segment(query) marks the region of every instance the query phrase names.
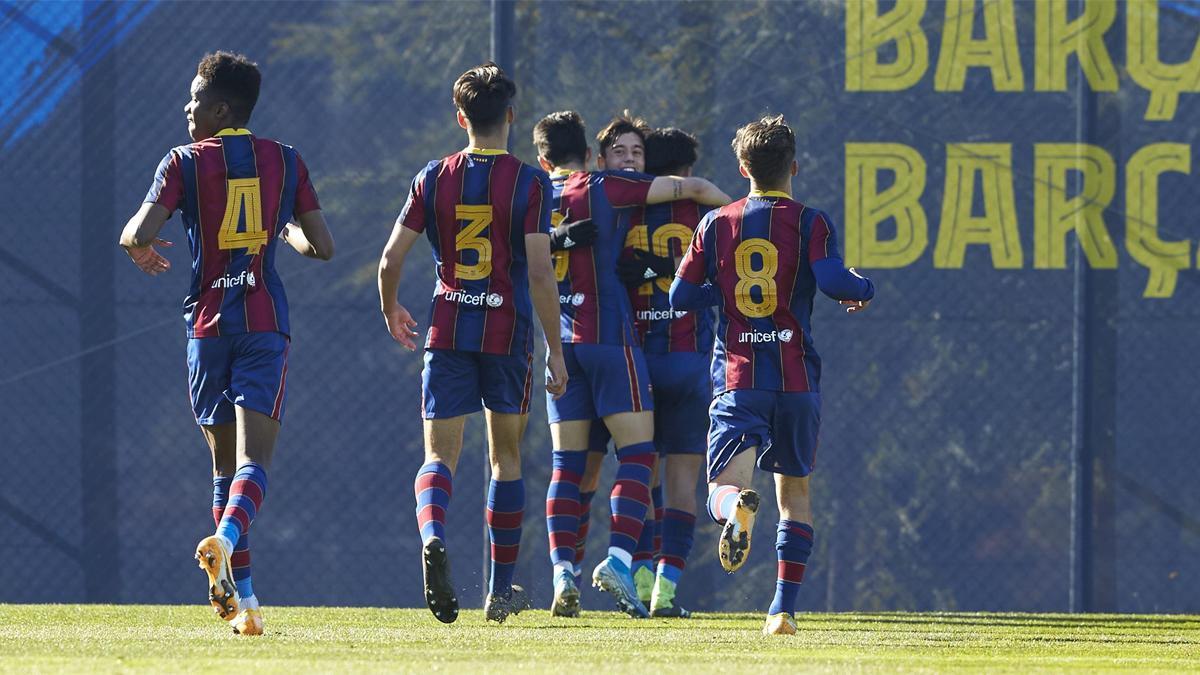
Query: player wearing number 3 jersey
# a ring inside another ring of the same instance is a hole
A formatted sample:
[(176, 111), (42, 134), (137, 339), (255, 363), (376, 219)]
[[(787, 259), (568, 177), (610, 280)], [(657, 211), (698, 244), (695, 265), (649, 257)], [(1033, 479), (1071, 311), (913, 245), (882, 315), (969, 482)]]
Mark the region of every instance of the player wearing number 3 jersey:
[(273, 262), (280, 237), (304, 256), (327, 260), (333, 255), (333, 245), (305, 164), (293, 147), (255, 136), (245, 128), (258, 97), (261, 77), (256, 65), (241, 56), (218, 51), (201, 59), (185, 111), (193, 143), (172, 149), (162, 161), (141, 209), (127, 223), (120, 242), (140, 270), (155, 276), (171, 266), (154, 248), (154, 244), (171, 245), (156, 236), (174, 211), (180, 210), (192, 258), (190, 291), (183, 304), (187, 327), (190, 389), (194, 413), (212, 452), (214, 535), (201, 540), (195, 556), (208, 576), (209, 598), (218, 615), (231, 622), (235, 633), (261, 635), (264, 625), (251, 581), (248, 530), (264, 500), (270, 463), (286, 397), (287, 356), (290, 339), (287, 298)]
[(465, 417), (485, 407), (492, 472), (486, 514), (491, 547), (489, 590), (485, 605), (487, 619), (500, 622), (529, 606), (526, 592), (512, 581), (520, 541), (525, 494), (519, 448), (533, 392), (533, 311), (537, 315), (548, 342), (547, 391), (554, 398), (564, 391), (567, 379), (559, 333), (557, 296), (550, 255), (551, 187), (546, 173), (521, 162), (505, 151), (517, 87), (494, 62), (464, 72), (455, 83), (453, 92), (458, 124), (468, 132), (468, 148), (428, 164), (413, 180), (407, 202), (398, 218), (379, 265), (380, 306), (393, 338), (413, 350), (416, 323), (397, 299), (403, 260), (422, 232), (428, 237), (437, 269), (422, 372), (425, 458), (415, 480), (417, 522), (422, 536), (426, 603), (438, 619), (449, 624), (457, 618), (458, 604), (447, 561), (445, 523), (454, 470), (461, 452)]
[(718, 551), (723, 567), (732, 573), (745, 562), (759, 497), (750, 487), (754, 466), (774, 474), (781, 518), (777, 528), (777, 584), (764, 633), (795, 633), (794, 604), (813, 540), (808, 478), (814, 464), (820, 420), (820, 363), (810, 335), (810, 317), (816, 288), (857, 312), (875, 295), (873, 283), (844, 268), (829, 216), (791, 198), (791, 179), (797, 172), (794, 134), (781, 117), (760, 119), (739, 129), (733, 143), (742, 174), (751, 180), (750, 196), (709, 213), (699, 225), (670, 290), (670, 303), (676, 310), (693, 310), (717, 303), (721, 308), (712, 365), (715, 398), (711, 404), (708, 451), (709, 513), (723, 528)]

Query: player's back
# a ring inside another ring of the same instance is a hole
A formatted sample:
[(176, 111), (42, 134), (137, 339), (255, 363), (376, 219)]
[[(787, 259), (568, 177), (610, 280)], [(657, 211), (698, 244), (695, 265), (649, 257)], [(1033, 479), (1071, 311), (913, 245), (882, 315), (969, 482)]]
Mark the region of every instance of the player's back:
[[(673, 352), (707, 352), (712, 348), (713, 338), (712, 318), (709, 310), (685, 311), (672, 310), (669, 303), (670, 277), (651, 280), (628, 290), (638, 336), (645, 353), (661, 354)], [(703, 213), (702, 207), (692, 200), (678, 200), (636, 208), (631, 212), (631, 223), (625, 241), (625, 255), (629, 256), (636, 249), (674, 260), (685, 252)]]
[(472, 149), (432, 162), (414, 179), (412, 192), (401, 218), (406, 227), (426, 233), (433, 250), (437, 276), (426, 344), (427, 349), (452, 349), (497, 354), (525, 353), (532, 349), (532, 310), (524, 235), (547, 231), (549, 217), (548, 180), (545, 173), (502, 151)]
[(559, 286), (562, 342), (627, 345), (636, 344), (628, 297), (616, 274), (616, 263), (624, 244), (628, 223), (627, 213), (623, 218), (622, 210), (645, 204), (653, 176), (631, 172), (602, 171), (594, 172), (559, 172), (552, 175), (555, 221), (591, 218), (597, 226), (597, 237), (591, 246), (575, 248), (555, 253), (555, 271)]
[(173, 149), (163, 161), (147, 199), (171, 209), (180, 208), (192, 258), (191, 288), (184, 305), (189, 337), (208, 337), (240, 333), (274, 331), (290, 334), (286, 293), (273, 264), (280, 231), (295, 215), (320, 208), (303, 161), (294, 148), (272, 140), (257, 138), (244, 129), (225, 129), (213, 137)]
[[(721, 292), (722, 304), (717, 331), (713, 370), (715, 394), (729, 389), (760, 389), (797, 392), (819, 391), (820, 359), (811, 343), (810, 319), (816, 284), (811, 262), (828, 257), (837, 257), (836, 241), (825, 214), (793, 200), (782, 193), (753, 194), (709, 214), (701, 226), (707, 273)], [(695, 271), (681, 270), (681, 277), (694, 281)]]

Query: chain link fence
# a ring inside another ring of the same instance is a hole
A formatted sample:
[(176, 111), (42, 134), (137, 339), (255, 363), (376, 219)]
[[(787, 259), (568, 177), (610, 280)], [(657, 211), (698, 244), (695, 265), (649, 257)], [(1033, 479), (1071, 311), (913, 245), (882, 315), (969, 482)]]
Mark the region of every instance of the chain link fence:
[[(812, 323), (825, 366), (822, 442), (813, 486), (817, 544), (800, 601), (804, 610), (1063, 610), (1073, 607), (1144, 612), (1198, 611), (1200, 519), (1193, 440), (1200, 434), (1193, 380), (1200, 338), (1193, 214), (1200, 204), (1189, 162), (1196, 150), (1199, 18), (1186, 3), (1023, 2), (515, 2), (511, 71), (519, 85), (512, 150), (532, 162), (531, 129), (541, 115), (568, 108), (581, 111), (592, 134), (623, 109), (700, 138), (698, 172), (735, 196), (746, 191), (728, 144), (737, 126), (771, 111), (784, 113), (799, 137), (797, 197), (833, 214), (848, 260), (877, 280), (878, 300), (864, 316), (846, 317), (820, 299)], [(188, 409), (180, 299), (185, 292), (186, 251), (171, 248), (172, 273), (150, 280), (128, 264), (114, 242), (168, 148), (187, 141), (183, 107), (198, 57), (217, 48), (243, 52), (261, 63), (265, 85), (250, 128), (298, 147), (308, 163), (339, 248), (329, 265), (280, 254), (294, 325), (288, 401), (269, 497), (252, 539), (256, 590), (269, 603), (419, 606), (421, 578), (411, 479), (421, 461), (420, 358), (394, 346), (377, 311), (375, 264), (414, 172), (465, 143), (449, 97), (455, 76), (490, 57), (492, 6), (481, 2), (41, 3), (0, 3), (1, 66), (0, 243), (0, 404), (6, 429), (0, 531), (12, 560), (0, 602), (196, 602), (203, 596), (190, 552), (211, 527), (208, 452)], [(748, 567), (728, 579), (715, 559), (716, 527), (702, 515), (678, 599), (693, 610), (764, 610), (776, 569), (765, 524)], [(470, 421), (448, 521), (455, 577), (467, 605), (481, 602), (484, 587), (486, 440), (480, 419)], [(524, 446), (528, 502), (518, 578), (545, 607), (551, 594), (542, 500), (550, 469), (544, 405), (535, 404)], [(432, 264), (422, 243), (407, 268), (401, 301), (421, 307), (432, 289)], [(607, 544), (607, 504), (596, 499), (588, 568)], [(1096, 246), (1088, 265), (1070, 227)], [(589, 588), (584, 608), (610, 607)], [(182, 237), (174, 219), (163, 236)]]

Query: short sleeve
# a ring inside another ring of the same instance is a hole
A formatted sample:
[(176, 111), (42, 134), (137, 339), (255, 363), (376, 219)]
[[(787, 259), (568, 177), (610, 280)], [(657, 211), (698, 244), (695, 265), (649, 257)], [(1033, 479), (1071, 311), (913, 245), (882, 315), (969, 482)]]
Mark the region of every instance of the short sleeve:
[(418, 233), (424, 232), (426, 223), (425, 194), (425, 178), (428, 171), (428, 167), (417, 174), (412, 181), (408, 198), (397, 219), (399, 223), (405, 227)]
[(828, 215), (818, 210), (812, 220), (810, 229), (809, 250), (809, 264), (828, 258), (841, 260), (842, 256), (838, 244), (836, 233)]
[(646, 204), (649, 191), (655, 177), (651, 175), (628, 171), (610, 171), (604, 173), (602, 183), (606, 196), (611, 205), (616, 208), (624, 208), (642, 205)]
[(552, 196), (552, 186), (548, 175), (541, 171), (535, 171), (533, 180), (531, 184), (524, 226), (524, 234), (548, 234), (551, 228)]
[(295, 202), (293, 206), (293, 214), (299, 215), (321, 208), (306, 165), (297, 151), (296, 158), (298, 177)]
[(178, 207), (184, 195), (181, 161), (178, 153), (174, 149), (163, 158), (158, 167), (151, 187), (143, 201), (147, 203), (156, 203), (166, 208), (173, 213)]
[(712, 211), (703, 218), (697, 227), (676, 273), (677, 277), (693, 284), (701, 284), (707, 279), (708, 261), (707, 256), (712, 253), (706, 250), (705, 241), (711, 228), (716, 211)]

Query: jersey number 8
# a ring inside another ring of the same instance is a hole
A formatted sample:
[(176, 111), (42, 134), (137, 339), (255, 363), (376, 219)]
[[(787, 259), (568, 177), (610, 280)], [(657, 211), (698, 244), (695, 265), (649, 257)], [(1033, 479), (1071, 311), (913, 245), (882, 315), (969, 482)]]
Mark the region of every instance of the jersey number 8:
[(457, 263), (455, 267), (455, 277), (459, 279), (476, 280), (484, 279), (490, 276), (492, 269), (492, 243), (487, 237), (480, 234), (492, 223), (492, 209), (490, 205), (471, 205), (457, 204), (455, 216), (458, 221), (467, 221), (467, 225), (457, 233), (455, 241), (456, 251), (473, 250), (477, 253), (477, 262), (472, 265)]
[[(738, 310), (747, 317), (754, 318), (768, 317), (774, 314), (778, 306), (777, 289), (775, 278), (778, 268), (778, 250), (769, 240), (758, 238), (744, 240), (734, 251), (735, 267), (738, 279), (735, 289), (735, 303)], [(753, 289), (757, 289), (761, 300), (755, 300), (752, 294)], [(757, 253), (762, 263), (756, 267), (753, 260)]]

